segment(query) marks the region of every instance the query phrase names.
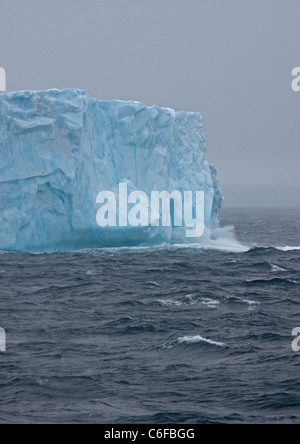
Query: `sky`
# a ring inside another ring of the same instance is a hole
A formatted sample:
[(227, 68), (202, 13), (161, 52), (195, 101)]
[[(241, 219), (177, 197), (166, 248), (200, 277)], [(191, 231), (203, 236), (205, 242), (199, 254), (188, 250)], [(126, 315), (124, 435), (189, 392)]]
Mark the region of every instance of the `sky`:
[(68, 0), (1, 0), (0, 25), (0, 65), (6, 69), (8, 90), (41, 89), (77, 87), (87, 90), (91, 96), (101, 99), (128, 99), (179, 110), (198, 111), (203, 115), (209, 161), (217, 167), (222, 185), (227, 192), (231, 203), (243, 203), (246, 197), (248, 203), (267, 205), (271, 197), (280, 204), (300, 203), (300, 94), (292, 91), (292, 70), (300, 65), (300, 28), (299, 24), (300, 10), (299, 0)]

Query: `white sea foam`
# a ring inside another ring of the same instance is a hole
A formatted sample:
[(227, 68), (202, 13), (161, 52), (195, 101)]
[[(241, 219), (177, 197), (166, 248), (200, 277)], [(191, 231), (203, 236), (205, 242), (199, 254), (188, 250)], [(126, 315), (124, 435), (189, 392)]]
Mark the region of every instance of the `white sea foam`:
[(157, 303), (164, 306), (169, 306), (169, 307), (173, 306), (182, 307), (180, 306), (202, 305), (213, 309), (217, 308), (218, 305), (220, 305), (220, 302), (216, 300), (208, 298), (200, 298), (196, 295), (194, 294), (190, 294), (185, 297), (187, 301), (180, 301), (172, 299), (161, 299), (154, 301)]
[[(226, 297), (226, 301), (230, 303), (230, 302), (235, 303), (248, 304), (246, 305), (253, 306), (260, 305), (260, 302), (255, 301), (242, 298), (234, 296), (231, 296), (227, 298)], [(249, 280), (248, 282), (250, 282)]]
[(219, 347), (226, 347), (226, 344), (221, 342), (217, 342), (209, 339), (207, 339), (199, 335), (195, 335), (197, 336), (188, 336), (182, 337), (177, 339), (177, 344), (188, 344), (205, 343), (211, 345), (213, 345)]
[(180, 345), (187, 345), (204, 344), (222, 348), (227, 347), (228, 347), (225, 343), (214, 341), (210, 339), (208, 339), (199, 335), (194, 335), (196, 336), (188, 336), (180, 337), (176, 340), (168, 343), (166, 343), (159, 347), (160, 350), (172, 349), (179, 346)]
[(181, 306), (184, 305), (180, 302), (175, 300), (167, 300), (161, 299), (163, 300), (157, 300), (156, 302), (164, 306)]
[(191, 305), (202, 305), (207, 306), (210, 308), (216, 308), (219, 304), (220, 306), (220, 301), (208, 298), (199, 298), (197, 295), (193, 294), (188, 294), (190, 295), (186, 295), (186, 297), (188, 300), (188, 304)]
[(283, 247), (275, 247), (277, 250), (285, 252), (300, 250), (300, 246), (287, 246)]
[(222, 228), (218, 228), (212, 231), (207, 229), (201, 239), (194, 243), (185, 244), (171, 244), (168, 248), (183, 249), (188, 249), (210, 251), (217, 251), (227, 253), (244, 253), (249, 251), (251, 247), (241, 243), (237, 240), (234, 228), (235, 227), (229, 226)]
[(198, 302), (201, 303), (199, 304), (205, 305), (211, 308), (216, 308), (219, 304), (220, 306), (220, 301), (210, 299), (206, 299), (204, 298)]
[(149, 281), (145, 283), (148, 285), (155, 286), (156, 287), (160, 287), (160, 284), (156, 282)]
[(256, 301), (244, 299), (240, 299), (241, 303), (243, 303), (247, 304), (252, 307), (255, 306), (257, 306), (261, 304), (261, 303)]
[(287, 270), (269, 262), (271, 267), (272, 272), (286, 272)]

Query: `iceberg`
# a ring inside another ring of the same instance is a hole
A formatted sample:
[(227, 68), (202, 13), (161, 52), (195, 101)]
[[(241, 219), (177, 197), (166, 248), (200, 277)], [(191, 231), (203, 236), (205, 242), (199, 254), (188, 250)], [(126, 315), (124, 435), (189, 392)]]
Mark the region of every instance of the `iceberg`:
[(141, 190), (149, 195), (153, 191), (205, 191), (205, 225), (209, 230), (218, 227), (223, 198), (215, 168), (208, 164), (202, 118), (199, 113), (181, 112), (155, 106), (148, 107), (141, 103), (130, 101), (103, 101), (91, 98), (85, 91), (74, 89), (24, 92), (0, 93), (0, 250), (39, 253), (53, 253), (95, 248), (149, 245), (185, 241), (183, 231), (175, 227), (100, 227), (95, 219), (99, 206), (96, 201), (98, 193), (104, 190), (116, 190), (120, 183), (126, 183), (129, 190)]

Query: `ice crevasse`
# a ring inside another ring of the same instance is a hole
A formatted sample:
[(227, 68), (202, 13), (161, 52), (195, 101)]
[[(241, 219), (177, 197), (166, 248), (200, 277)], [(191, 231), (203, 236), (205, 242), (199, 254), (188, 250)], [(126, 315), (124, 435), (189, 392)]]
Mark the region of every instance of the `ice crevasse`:
[(166, 108), (148, 107), (139, 102), (105, 101), (90, 98), (85, 91), (74, 89), (35, 92), (27, 91), (0, 94), (0, 250), (46, 253), (71, 251), (83, 249), (121, 246), (156, 245), (164, 242), (185, 241), (182, 231), (174, 227), (98, 227), (96, 217), (99, 206), (96, 202), (97, 194), (103, 190), (116, 190), (120, 183), (128, 183), (128, 190), (140, 190), (150, 195), (151, 191), (205, 191), (205, 224), (208, 229), (218, 227), (223, 197), (220, 189), (216, 170), (207, 161), (205, 136), (203, 132), (202, 116), (198, 113), (178, 112)]

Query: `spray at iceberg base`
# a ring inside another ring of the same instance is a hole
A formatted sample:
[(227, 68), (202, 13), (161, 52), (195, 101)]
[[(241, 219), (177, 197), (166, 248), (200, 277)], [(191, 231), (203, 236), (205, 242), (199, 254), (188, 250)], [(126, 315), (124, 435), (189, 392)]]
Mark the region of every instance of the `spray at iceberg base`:
[[(216, 170), (207, 161), (205, 140), (201, 116), (197, 113), (177, 112), (172, 110), (146, 106), (138, 102), (102, 101), (91, 99), (83, 90), (70, 89), (62, 91), (24, 92), (0, 94), (0, 250), (42, 253), (62, 252), (86, 249), (114, 247), (153, 246), (165, 243), (187, 243), (186, 230), (173, 223), (178, 215), (170, 205), (170, 226), (111, 226), (99, 226), (97, 219), (99, 208), (99, 193), (104, 190), (117, 191), (120, 183), (126, 184), (128, 194), (139, 191), (150, 197), (153, 191), (173, 193), (176, 189), (182, 196), (188, 191), (192, 193), (203, 192), (204, 199), (203, 224), (206, 233), (218, 228), (223, 197), (220, 189)], [(193, 200), (193, 214), (196, 218), (196, 199)]]

